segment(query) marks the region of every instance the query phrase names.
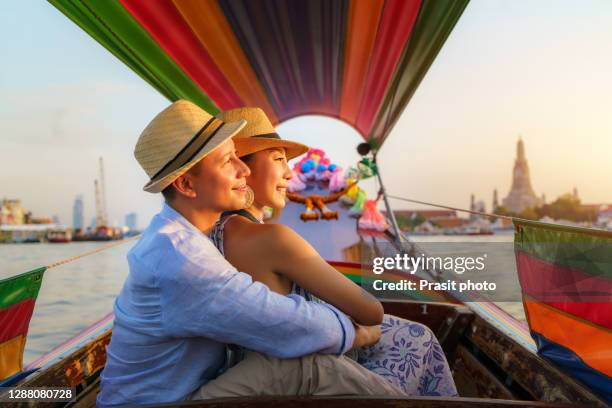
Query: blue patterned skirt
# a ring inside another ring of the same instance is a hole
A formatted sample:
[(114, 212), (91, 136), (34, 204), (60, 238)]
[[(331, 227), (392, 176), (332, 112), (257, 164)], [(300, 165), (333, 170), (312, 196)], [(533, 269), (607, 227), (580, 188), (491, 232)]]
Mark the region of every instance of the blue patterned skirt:
[(441, 346), (433, 333), (427, 326), (390, 315), (385, 315), (381, 327), (381, 340), (373, 346), (358, 349), (357, 360), (361, 365), (385, 378), (390, 382), (405, 391), (408, 396), (458, 396), (450, 369)]
[[(357, 353), (349, 352), (349, 357), (357, 360), (361, 365), (385, 378), (391, 383), (404, 390), (408, 396), (458, 396), (450, 368), (448, 364), (443, 350), (433, 332), (425, 325), (390, 315), (385, 314), (381, 326), (381, 337), (378, 343), (372, 346), (359, 349)], [(310, 301), (324, 302), (294, 283), (291, 293), (300, 295)]]

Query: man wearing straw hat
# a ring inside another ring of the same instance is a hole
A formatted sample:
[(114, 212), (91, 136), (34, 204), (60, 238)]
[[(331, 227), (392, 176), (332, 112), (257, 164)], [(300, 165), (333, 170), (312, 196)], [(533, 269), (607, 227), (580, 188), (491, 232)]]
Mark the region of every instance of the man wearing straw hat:
[[(332, 306), (309, 302), (298, 296), (283, 296), (275, 293), (246, 274), (239, 272), (224, 259), (206, 235), (223, 211), (243, 208), (246, 203), (248, 167), (237, 158), (232, 139), (245, 125), (245, 121), (225, 123), (188, 101), (179, 100), (156, 116), (141, 134), (135, 149), (136, 158), (150, 179), (143, 190), (153, 193), (163, 192), (166, 202), (128, 254), (129, 273), (114, 306), (115, 320), (97, 402), (102, 407), (134, 403), (176, 402), (188, 398), (199, 389), (199, 398), (246, 395), (402, 395), (399, 391), (380, 377), (347, 358), (337, 356), (351, 349), (375, 343), (381, 334), (378, 328), (356, 326), (341, 312)], [(217, 376), (224, 363), (226, 343), (233, 343), (255, 351), (247, 357), (254, 364), (261, 365), (261, 377), (238, 382), (233, 389), (215, 390), (216, 395), (207, 394), (199, 388)]]

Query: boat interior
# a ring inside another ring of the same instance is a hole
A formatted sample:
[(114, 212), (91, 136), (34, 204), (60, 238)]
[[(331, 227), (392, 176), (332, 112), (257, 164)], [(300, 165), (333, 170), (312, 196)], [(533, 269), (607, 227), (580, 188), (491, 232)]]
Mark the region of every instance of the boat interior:
[[(408, 299), (381, 299), (386, 313), (426, 325), (436, 334), (453, 372), (460, 398), (414, 397), (403, 399), (375, 398), (375, 406), (411, 407), (526, 406), (547, 407), (584, 405), (593, 406), (607, 406), (605, 402), (581, 384), (528, 348), (489, 318), (468, 303), (461, 303), (451, 297), (435, 301)], [(273, 222), (282, 222), (295, 227), (327, 258), (342, 261), (331, 264), (347, 275), (346, 265), (354, 265), (353, 274), (361, 269), (359, 262), (366, 247), (370, 253), (390, 252), (389, 248), (395, 248), (393, 236), (388, 233), (370, 233), (358, 230), (355, 219), (346, 215), (347, 208), (339, 203), (330, 203), (330, 209), (341, 213), (338, 220), (303, 223), (298, 216), (305, 209), (299, 203), (288, 203), (283, 213), (273, 218)], [(73, 407), (94, 407), (99, 384), (99, 375), (105, 364), (107, 346), (111, 337), (111, 320), (107, 319), (107, 329), (96, 337), (85, 339), (82, 345), (64, 357), (20, 382), (19, 387), (76, 387), (77, 400), (67, 405)], [(245, 398), (187, 402), (168, 406), (238, 406), (251, 407), (268, 406), (291, 407), (298, 406), (309, 407), (324, 404), (341, 407), (371, 406), (373, 399), (362, 397), (306, 398), (290, 397), (254, 397)]]
[[(383, 302), (386, 313), (425, 324), (437, 335), (453, 371), (456, 384), (461, 398), (448, 398), (424, 397), (401, 399), (376, 399), (376, 406), (410, 407), (421, 406), (431, 407), (506, 406), (523, 406), (546, 407), (586, 405), (593, 406), (607, 405), (585, 388), (537, 355), (525, 349), (464, 305), (432, 302), (389, 300)], [(78, 399), (66, 406), (72, 407), (94, 407), (99, 384), (99, 375), (104, 366), (107, 346), (112, 333), (108, 331), (48, 368), (22, 381), (19, 387), (76, 387)], [(256, 397), (192, 402), (168, 406), (247, 406), (251, 407), (268, 406), (319, 406), (325, 402), (338, 407), (348, 406), (355, 407), (370, 405), (374, 402), (371, 398), (357, 397), (318, 398)]]

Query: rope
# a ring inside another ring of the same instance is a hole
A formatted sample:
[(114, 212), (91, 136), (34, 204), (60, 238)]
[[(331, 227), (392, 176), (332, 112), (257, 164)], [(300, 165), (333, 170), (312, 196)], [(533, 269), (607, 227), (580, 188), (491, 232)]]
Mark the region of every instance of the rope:
[(436, 204), (427, 202), (410, 199), (391, 195), (386, 195), (390, 198), (396, 199), (402, 201), (426, 205), (441, 208), (478, 215), (490, 217), (499, 218), (511, 221), (516, 220), (524, 220), (521, 218), (501, 215), (469, 210), (462, 209), (453, 207)]
[(121, 245), (127, 242), (132, 241), (140, 237), (140, 234), (135, 236), (117, 241), (110, 244), (104, 245), (93, 250), (62, 260), (52, 263), (45, 268), (50, 269), (62, 265), (63, 265), (76, 260), (111, 248), (117, 246)]

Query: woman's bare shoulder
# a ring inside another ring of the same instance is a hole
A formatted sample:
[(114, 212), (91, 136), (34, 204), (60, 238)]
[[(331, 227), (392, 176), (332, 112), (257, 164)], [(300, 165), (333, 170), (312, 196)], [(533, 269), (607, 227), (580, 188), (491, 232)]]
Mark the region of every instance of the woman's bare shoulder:
[(288, 240), (303, 240), (303, 238), (295, 231), (291, 228), (285, 225), (281, 224), (261, 224), (260, 227), (261, 227), (262, 235), (264, 235), (268, 238), (278, 242), (285, 242)]
[(243, 217), (234, 217), (226, 223), (226, 240), (230, 240), (235, 243), (239, 241), (243, 244), (249, 246), (251, 250), (261, 250), (269, 253), (277, 250), (282, 251), (301, 250), (303, 245), (308, 245), (304, 239), (292, 229), (282, 224), (258, 224), (247, 220), (239, 219)]
[(266, 245), (273, 248), (284, 256), (289, 258), (293, 256), (303, 256), (314, 251), (310, 244), (300, 235), (295, 231), (289, 227), (281, 224), (267, 224), (262, 226), (262, 234), (261, 236)]

